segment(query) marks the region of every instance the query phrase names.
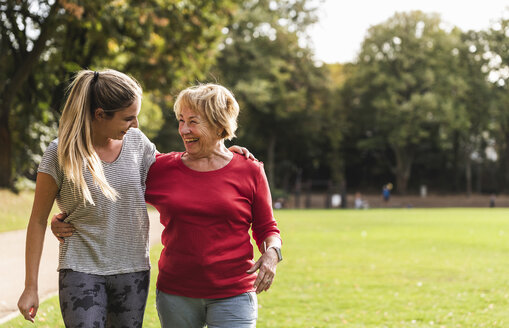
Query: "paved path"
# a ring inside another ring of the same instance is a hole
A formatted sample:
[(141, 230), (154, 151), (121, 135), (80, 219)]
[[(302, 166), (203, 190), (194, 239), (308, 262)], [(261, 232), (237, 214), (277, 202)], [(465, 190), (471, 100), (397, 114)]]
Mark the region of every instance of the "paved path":
[[(0, 233), (0, 271), (1, 275), (0, 284), (0, 323), (6, 322), (18, 314), (17, 305), (17, 301), (24, 287), (25, 269), (25, 250), (26, 230), (20, 230), (4, 233)], [(58, 263), (58, 241), (51, 233), (50, 229), (47, 228), (39, 275), (39, 295), (41, 302), (47, 298), (57, 294), (58, 288), (58, 274), (56, 270)], [(149, 211), (150, 221), (150, 245), (160, 242), (160, 236), (163, 228), (159, 221), (159, 213), (156, 211)]]

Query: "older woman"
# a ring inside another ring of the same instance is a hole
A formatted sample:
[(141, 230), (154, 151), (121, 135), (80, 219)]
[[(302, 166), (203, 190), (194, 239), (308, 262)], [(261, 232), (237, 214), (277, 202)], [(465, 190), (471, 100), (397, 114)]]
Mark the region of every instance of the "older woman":
[[(174, 107), (175, 114), (179, 122), (179, 129), (186, 151), (158, 155), (149, 172), (147, 180), (146, 201), (155, 206), (160, 213), (161, 221), (165, 228), (162, 234), (163, 249), (159, 262), (159, 274), (157, 282), (157, 307), (162, 327), (256, 327), (257, 305), (256, 293), (269, 289), (275, 276), (277, 263), (282, 260), (280, 235), (272, 212), (270, 191), (262, 164), (231, 152), (224, 146), (224, 140), (235, 137), (239, 107), (231, 92), (219, 85), (206, 84), (188, 88), (180, 93)], [(249, 232), (250, 227), (262, 257), (255, 263)]]

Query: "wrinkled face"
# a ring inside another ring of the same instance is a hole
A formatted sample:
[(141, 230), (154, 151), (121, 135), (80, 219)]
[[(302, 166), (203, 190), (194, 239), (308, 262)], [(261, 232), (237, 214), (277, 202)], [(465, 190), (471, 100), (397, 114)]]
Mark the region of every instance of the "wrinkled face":
[(130, 106), (122, 110), (115, 112), (113, 116), (109, 117), (104, 114), (102, 119), (100, 121), (100, 127), (102, 132), (106, 134), (108, 138), (119, 140), (122, 140), (130, 127), (138, 128), (138, 120), (137, 118), (141, 108), (141, 102), (138, 97)]
[(189, 108), (183, 108), (179, 117), (179, 133), (184, 143), (187, 153), (197, 156), (206, 156), (212, 153), (222, 139), (218, 135), (218, 131), (195, 111)]

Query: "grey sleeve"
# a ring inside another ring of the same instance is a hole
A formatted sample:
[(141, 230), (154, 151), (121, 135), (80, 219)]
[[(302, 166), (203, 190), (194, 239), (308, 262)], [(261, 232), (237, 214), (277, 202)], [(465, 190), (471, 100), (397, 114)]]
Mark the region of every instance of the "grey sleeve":
[(38, 172), (45, 173), (51, 175), (54, 179), (59, 189), (61, 188), (63, 180), (63, 172), (59, 166), (57, 152), (58, 144), (57, 140), (53, 140), (49, 145), (44, 153), (41, 161), (38, 168)]
[(149, 170), (151, 166), (155, 161), (156, 155), (157, 150), (155, 145), (143, 134), (140, 130), (141, 143), (142, 159), (142, 164), (140, 170), (141, 178), (144, 185)]

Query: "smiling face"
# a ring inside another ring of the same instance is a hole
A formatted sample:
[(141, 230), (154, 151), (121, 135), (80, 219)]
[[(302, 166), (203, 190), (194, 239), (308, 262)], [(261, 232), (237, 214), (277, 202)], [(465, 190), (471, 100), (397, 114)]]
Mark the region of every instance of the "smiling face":
[(179, 133), (184, 143), (187, 153), (193, 156), (202, 157), (210, 155), (217, 147), (222, 139), (218, 134), (219, 131), (192, 109), (188, 107), (184, 107), (179, 116)]
[(133, 127), (136, 128), (138, 127), (138, 120), (137, 118), (141, 108), (141, 101), (138, 97), (129, 107), (113, 113), (113, 116), (109, 116), (101, 109), (96, 109), (96, 118), (98, 122), (100, 131), (108, 138), (112, 139), (121, 140), (123, 139), (129, 129)]

